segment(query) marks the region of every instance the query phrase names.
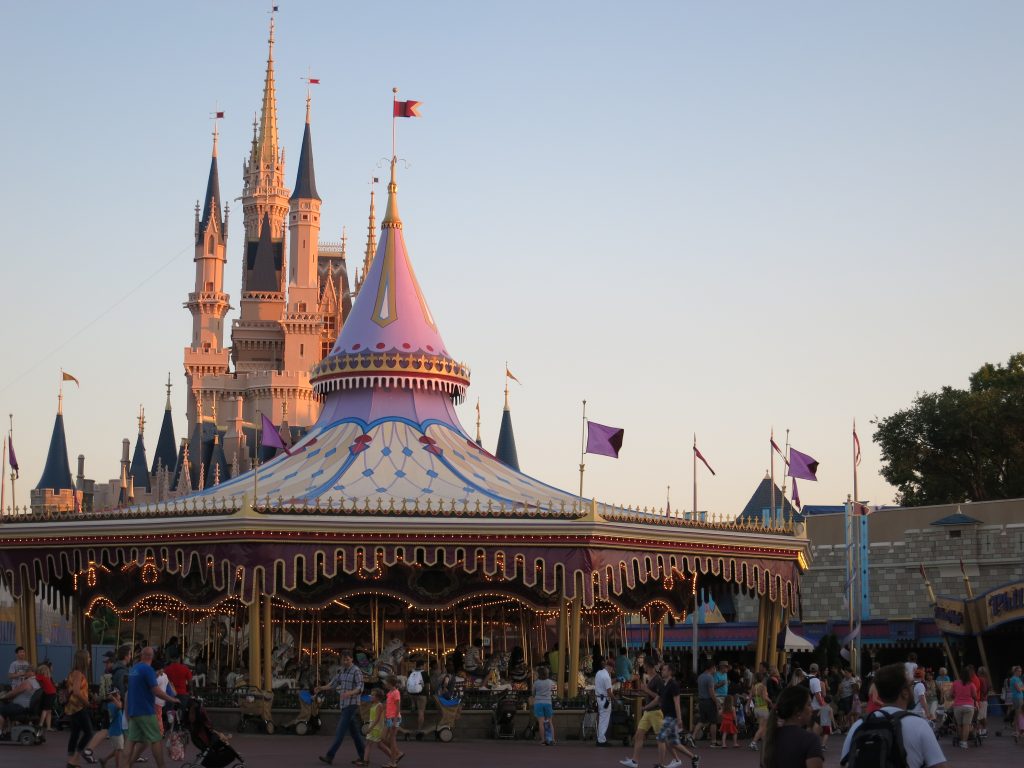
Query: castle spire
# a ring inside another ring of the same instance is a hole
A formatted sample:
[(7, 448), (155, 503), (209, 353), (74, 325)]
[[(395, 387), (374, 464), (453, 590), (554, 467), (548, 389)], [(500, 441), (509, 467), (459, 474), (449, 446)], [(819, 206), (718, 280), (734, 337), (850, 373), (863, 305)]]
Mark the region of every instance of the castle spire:
[[(215, 124), (213, 135), (213, 144), (210, 167), (201, 218), (198, 223), (196, 235), (196, 244), (202, 243), (205, 239), (212, 226), (218, 234), (223, 233), (225, 229), (223, 216), (221, 212), (221, 201), (217, 155), (218, 132)], [(226, 238), (217, 238), (221, 243)]]
[(276, 98), (273, 52), (274, 40), (274, 21), (273, 16), (270, 21), (268, 44), (268, 54), (261, 111), (258, 119), (259, 125), (251, 156), (250, 163), (253, 168), (265, 169), (268, 165), (272, 168), (278, 163), (278, 140)]
[(176, 453), (176, 443), (172, 418), (170, 394), (172, 385), (170, 372), (166, 386), (167, 390), (167, 399), (163, 418), (156, 445), (151, 472), (155, 475), (161, 468), (170, 472), (175, 471), (177, 458)]
[(61, 394), (49, 445), (43, 472), (36, 489), (57, 491), (64, 490), (75, 490), (70, 470), (62, 409), (62, 396)]
[(150, 476), (147, 467), (148, 463), (144, 441), (144, 433), (145, 419), (143, 406), (140, 404), (138, 420), (138, 435), (129, 471), (130, 476), (134, 479), (134, 488), (144, 488), (148, 493), (151, 489)]
[(320, 201), (316, 188), (312, 148), (310, 121), (310, 97), (307, 93), (306, 115), (304, 131), (300, 153), (295, 187), (290, 199), (294, 200), (303, 199)]
[(508, 369), (506, 364), (506, 375), (505, 398), (495, 455), (502, 462), (516, 470), (520, 470), (510, 411), (508, 382), (509, 378)]
[(375, 190), (373, 185), (377, 182), (377, 178), (373, 177), (370, 184), (370, 202), (367, 240), (362, 269), (362, 275), (360, 279), (360, 284), (364, 282), (369, 272), (372, 261), (377, 249), (376, 223), (375, 210)]

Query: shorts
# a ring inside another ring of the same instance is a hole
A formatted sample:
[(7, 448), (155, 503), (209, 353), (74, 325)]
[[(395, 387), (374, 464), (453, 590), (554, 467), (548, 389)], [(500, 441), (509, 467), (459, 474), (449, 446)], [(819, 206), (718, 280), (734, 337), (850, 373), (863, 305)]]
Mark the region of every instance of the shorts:
[(852, 711), (853, 695), (848, 697), (840, 698), (838, 701), (838, 710), (840, 714), (848, 714)]
[(700, 722), (709, 725), (717, 725), (719, 721), (719, 711), (715, 701), (708, 699), (699, 699), (698, 712)]
[(955, 706), (953, 710), (955, 721), (960, 728), (968, 726), (972, 723), (975, 711), (974, 706), (966, 705), (962, 705), (960, 706)]
[(400, 728), (402, 720), (401, 716), (391, 718), (385, 718), (385, 727), (389, 729), (396, 728)]
[(41, 701), (41, 711), (45, 712), (53, 709), (53, 705), (56, 698), (56, 694), (47, 694), (43, 693)]
[(533, 706), (533, 712), (535, 717), (540, 718), (551, 719), (553, 716), (553, 705), (550, 703), (535, 702)]
[(681, 743), (677, 722), (675, 717), (664, 717), (663, 723), (656, 737), (656, 741), (667, 743), (673, 745), (677, 745)]
[(981, 701), (978, 705), (978, 716), (979, 720), (984, 720), (987, 718), (988, 706), (988, 701)]
[(421, 692), (417, 694), (410, 694), (414, 707), (419, 712), (425, 711), (427, 700), (427, 696)]
[(120, 734), (112, 736), (107, 736), (110, 743), (112, 750), (115, 751), (123, 750), (125, 741), (123, 734)]
[(765, 707), (755, 707), (754, 712), (755, 717), (759, 723), (767, 720), (771, 711)]
[(829, 735), (833, 732), (832, 725), (822, 725), (822, 735)]
[(637, 731), (645, 734), (649, 730), (656, 734), (662, 729), (664, 718), (663, 712), (659, 709), (644, 711), (637, 725)]
[(162, 738), (156, 715), (144, 715), (142, 716), (133, 716), (129, 718), (129, 725), (127, 735), (127, 741), (150, 744), (161, 741)]

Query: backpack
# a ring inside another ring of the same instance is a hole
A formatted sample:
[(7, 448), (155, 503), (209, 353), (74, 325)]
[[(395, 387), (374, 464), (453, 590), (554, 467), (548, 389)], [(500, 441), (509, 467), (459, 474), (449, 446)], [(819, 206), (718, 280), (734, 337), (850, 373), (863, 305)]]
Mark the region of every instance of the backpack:
[(903, 739), (901, 721), (904, 717), (917, 716), (907, 711), (891, 714), (881, 709), (864, 717), (853, 735), (847, 755), (840, 763), (849, 768), (907, 768), (908, 764)]
[(406, 691), (410, 694), (420, 694), (423, 690), (423, 673), (419, 670), (413, 670), (408, 676), (406, 684)]

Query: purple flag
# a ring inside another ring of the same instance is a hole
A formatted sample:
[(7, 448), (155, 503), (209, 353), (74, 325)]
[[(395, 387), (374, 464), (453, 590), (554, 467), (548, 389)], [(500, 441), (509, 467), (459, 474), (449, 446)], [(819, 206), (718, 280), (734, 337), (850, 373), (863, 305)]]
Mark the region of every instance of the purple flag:
[(797, 483), (797, 479), (796, 477), (793, 478), (792, 495), (792, 502), (796, 509), (800, 510), (802, 507)]
[(622, 446), (624, 429), (602, 425), (592, 421), (587, 421), (588, 429), (586, 453), (601, 455), (617, 458)]
[(817, 480), (816, 473), (820, 462), (808, 455), (800, 452), (795, 449), (790, 448), (789, 469), (787, 473), (790, 477), (813, 481)]
[(261, 414), (262, 420), (262, 431), (261, 442), (264, 447), (272, 447), (281, 450), (288, 451), (277, 430), (271, 421), (265, 414)]
[(8, 437), (8, 445), (9, 463), (15, 474), (16, 479), (20, 479), (20, 470), (13, 445), (13, 437)]

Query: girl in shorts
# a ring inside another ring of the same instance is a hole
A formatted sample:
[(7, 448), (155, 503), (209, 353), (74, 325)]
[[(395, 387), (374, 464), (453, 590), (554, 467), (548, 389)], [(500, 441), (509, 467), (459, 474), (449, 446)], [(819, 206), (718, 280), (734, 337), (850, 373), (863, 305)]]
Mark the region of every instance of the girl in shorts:
[(387, 730), (386, 741), (393, 760), (386, 768), (395, 768), (404, 755), (397, 747), (397, 736), (401, 723), (401, 693), (397, 684), (397, 678), (392, 675), (387, 678), (385, 682), (386, 693), (385, 714), (385, 726)]
[(387, 759), (387, 764), (393, 764), (391, 751), (384, 741), (386, 734), (384, 696), (383, 690), (375, 687), (371, 692), (371, 703), (368, 721), (368, 731), (366, 735), (367, 747), (365, 757), (369, 762), (371, 748), (376, 747)]

